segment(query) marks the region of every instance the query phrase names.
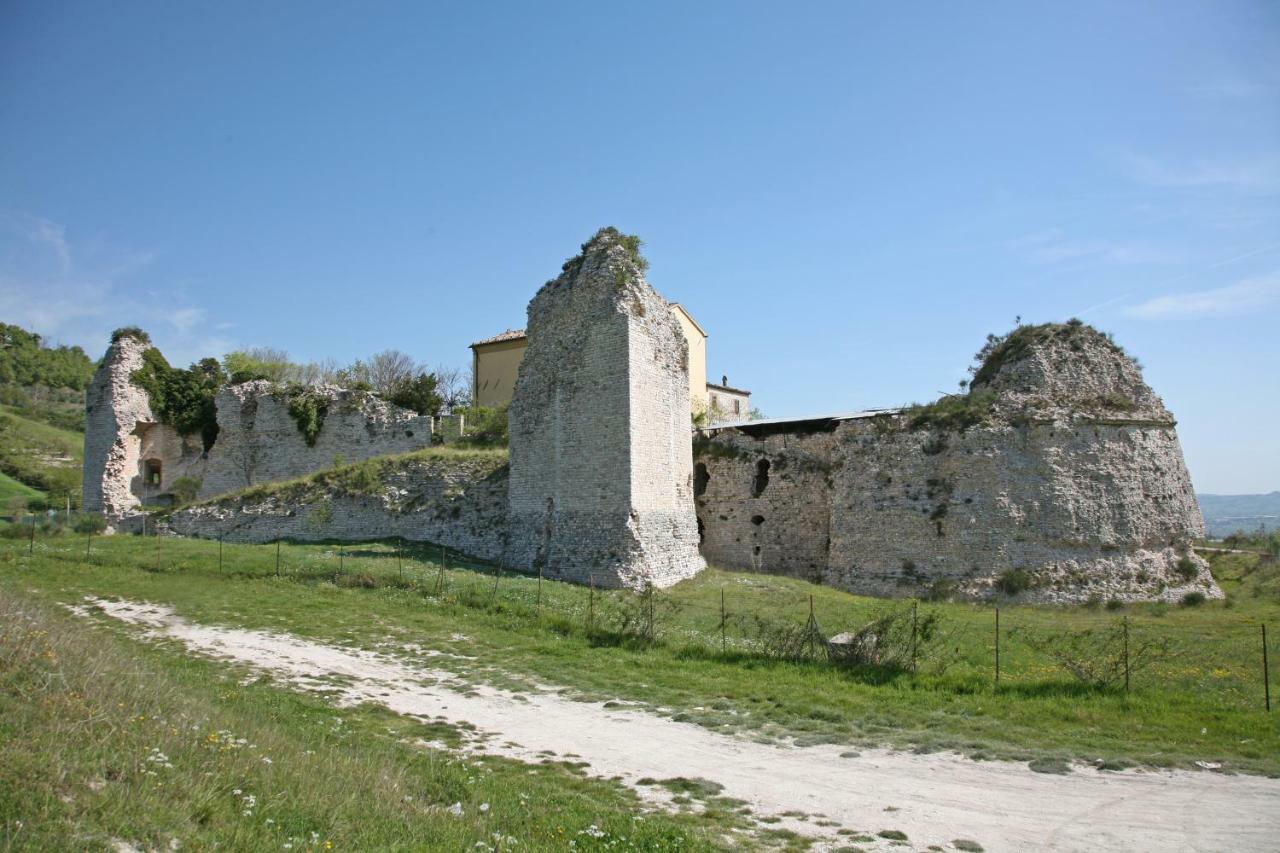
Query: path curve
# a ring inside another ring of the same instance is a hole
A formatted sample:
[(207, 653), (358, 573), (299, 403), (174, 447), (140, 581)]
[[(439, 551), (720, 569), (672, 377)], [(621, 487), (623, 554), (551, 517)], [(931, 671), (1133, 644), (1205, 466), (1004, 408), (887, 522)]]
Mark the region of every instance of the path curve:
[[(412, 665), (379, 653), (336, 647), (284, 634), (191, 623), (162, 605), (90, 598), (85, 603), (114, 618), (146, 628), (149, 635), (179, 640), (195, 653), (238, 661), (281, 678), (299, 689), (329, 691), (342, 705), (374, 701), (397, 713), (473, 724), (483, 736), (475, 748), (526, 761), (543, 761), (546, 751), (589, 763), (591, 773), (635, 783), (642, 778), (700, 777), (724, 785), (723, 795), (748, 801), (756, 817), (794, 812), (824, 816), (844, 827), (873, 834), (891, 828), (907, 833), (913, 849), (972, 838), (989, 851), (1038, 849), (1160, 851), (1280, 850), (1280, 780), (1189, 771), (1100, 771), (1085, 767), (1066, 775), (1039, 774), (1019, 763), (970, 760), (954, 754), (919, 754), (865, 749), (855, 758), (842, 758), (839, 746), (792, 747), (762, 744), (641, 711), (571, 700), (549, 690), (523, 694), (459, 683), (453, 673)], [(788, 824), (809, 834), (830, 836), (835, 827)]]

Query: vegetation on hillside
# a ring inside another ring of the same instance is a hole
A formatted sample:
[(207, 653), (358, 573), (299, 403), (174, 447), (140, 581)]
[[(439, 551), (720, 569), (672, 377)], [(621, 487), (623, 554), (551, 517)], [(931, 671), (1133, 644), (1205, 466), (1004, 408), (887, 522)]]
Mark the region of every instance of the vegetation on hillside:
[(0, 403), (25, 417), (63, 429), (82, 431), (84, 423), (84, 388), (94, 372), (94, 364), (79, 346), (49, 346), (41, 336), (15, 325), (0, 323)]
[(0, 385), (41, 386), (48, 388), (63, 388), (80, 391), (85, 388), (94, 371), (94, 363), (79, 346), (48, 346), (41, 336), (15, 325), (0, 323)]
[(83, 436), (26, 417), (6, 407), (0, 406), (0, 472), (35, 490), (45, 494), (50, 505), (59, 508), (65, 506), (69, 497), (72, 507), (80, 505), (83, 456)]

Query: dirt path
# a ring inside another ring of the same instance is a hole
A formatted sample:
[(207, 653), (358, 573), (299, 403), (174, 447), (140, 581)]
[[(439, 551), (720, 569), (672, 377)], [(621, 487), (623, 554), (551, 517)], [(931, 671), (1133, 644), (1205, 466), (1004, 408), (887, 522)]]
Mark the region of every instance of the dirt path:
[[(1044, 775), (1009, 762), (974, 762), (958, 756), (865, 750), (857, 757), (842, 758), (836, 746), (794, 748), (760, 744), (647, 713), (570, 700), (549, 690), (525, 695), (460, 683), (452, 673), (414, 666), (377, 653), (333, 647), (287, 635), (189, 623), (164, 606), (90, 599), (88, 604), (117, 619), (148, 628), (149, 635), (179, 640), (196, 653), (235, 660), (269, 673), (301, 689), (335, 691), (341, 705), (372, 701), (401, 714), (471, 723), (484, 735), (474, 748), (527, 761), (543, 760), (546, 751), (588, 762), (594, 775), (619, 776), (631, 784), (642, 778), (700, 777), (724, 785), (724, 795), (748, 801), (757, 817), (799, 812), (824, 816), (846, 828), (874, 834), (884, 829), (905, 832), (913, 850), (970, 838), (989, 850), (1280, 850), (1280, 780), (1179, 771), (1105, 772), (1084, 768), (1065, 775)], [(808, 834), (833, 838), (835, 828), (788, 820), (785, 824)]]

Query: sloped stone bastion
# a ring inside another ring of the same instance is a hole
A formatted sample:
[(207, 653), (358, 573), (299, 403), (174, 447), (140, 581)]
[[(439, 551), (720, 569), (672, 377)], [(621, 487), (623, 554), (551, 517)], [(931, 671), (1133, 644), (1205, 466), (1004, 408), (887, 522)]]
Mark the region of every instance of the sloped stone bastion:
[(1177, 438), (1174, 419), (1143, 380), (1137, 365), (1104, 336), (1085, 325), (1067, 324), (1019, 328), (983, 363), (968, 394), (927, 407), (703, 431), (695, 443), (698, 512), (705, 556), (718, 565), (788, 574), (855, 592), (880, 596), (941, 594), (983, 598), (1001, 592), (1040, 601), (1082, 601), (1088, 598), (1175, 599), (1191, 591), (1221, 596), (1203, 561), (1190, 550), (1193, 539), (1203, 536), (1203, 525)]

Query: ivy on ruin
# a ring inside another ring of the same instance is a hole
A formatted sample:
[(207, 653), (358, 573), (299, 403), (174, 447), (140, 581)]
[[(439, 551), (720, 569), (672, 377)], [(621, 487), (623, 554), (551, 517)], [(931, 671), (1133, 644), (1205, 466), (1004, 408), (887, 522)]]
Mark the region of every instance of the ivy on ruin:
[[(154, 414), (163, 422), (171, 426), (181, 435), (200, 434), (205, 452), (212, 447), (218, 435), (215, 398), (218, 389), (225, 381), (225, 374), (216, 359), (206, 358), (186, 369), (172, 367), (157, 348), (152, 347), (143, 352), (143, 365), (131, 374), (131, 381), (147, 393)], [(140, 340), (146, 340), (127, 329), (117, 331)]]

